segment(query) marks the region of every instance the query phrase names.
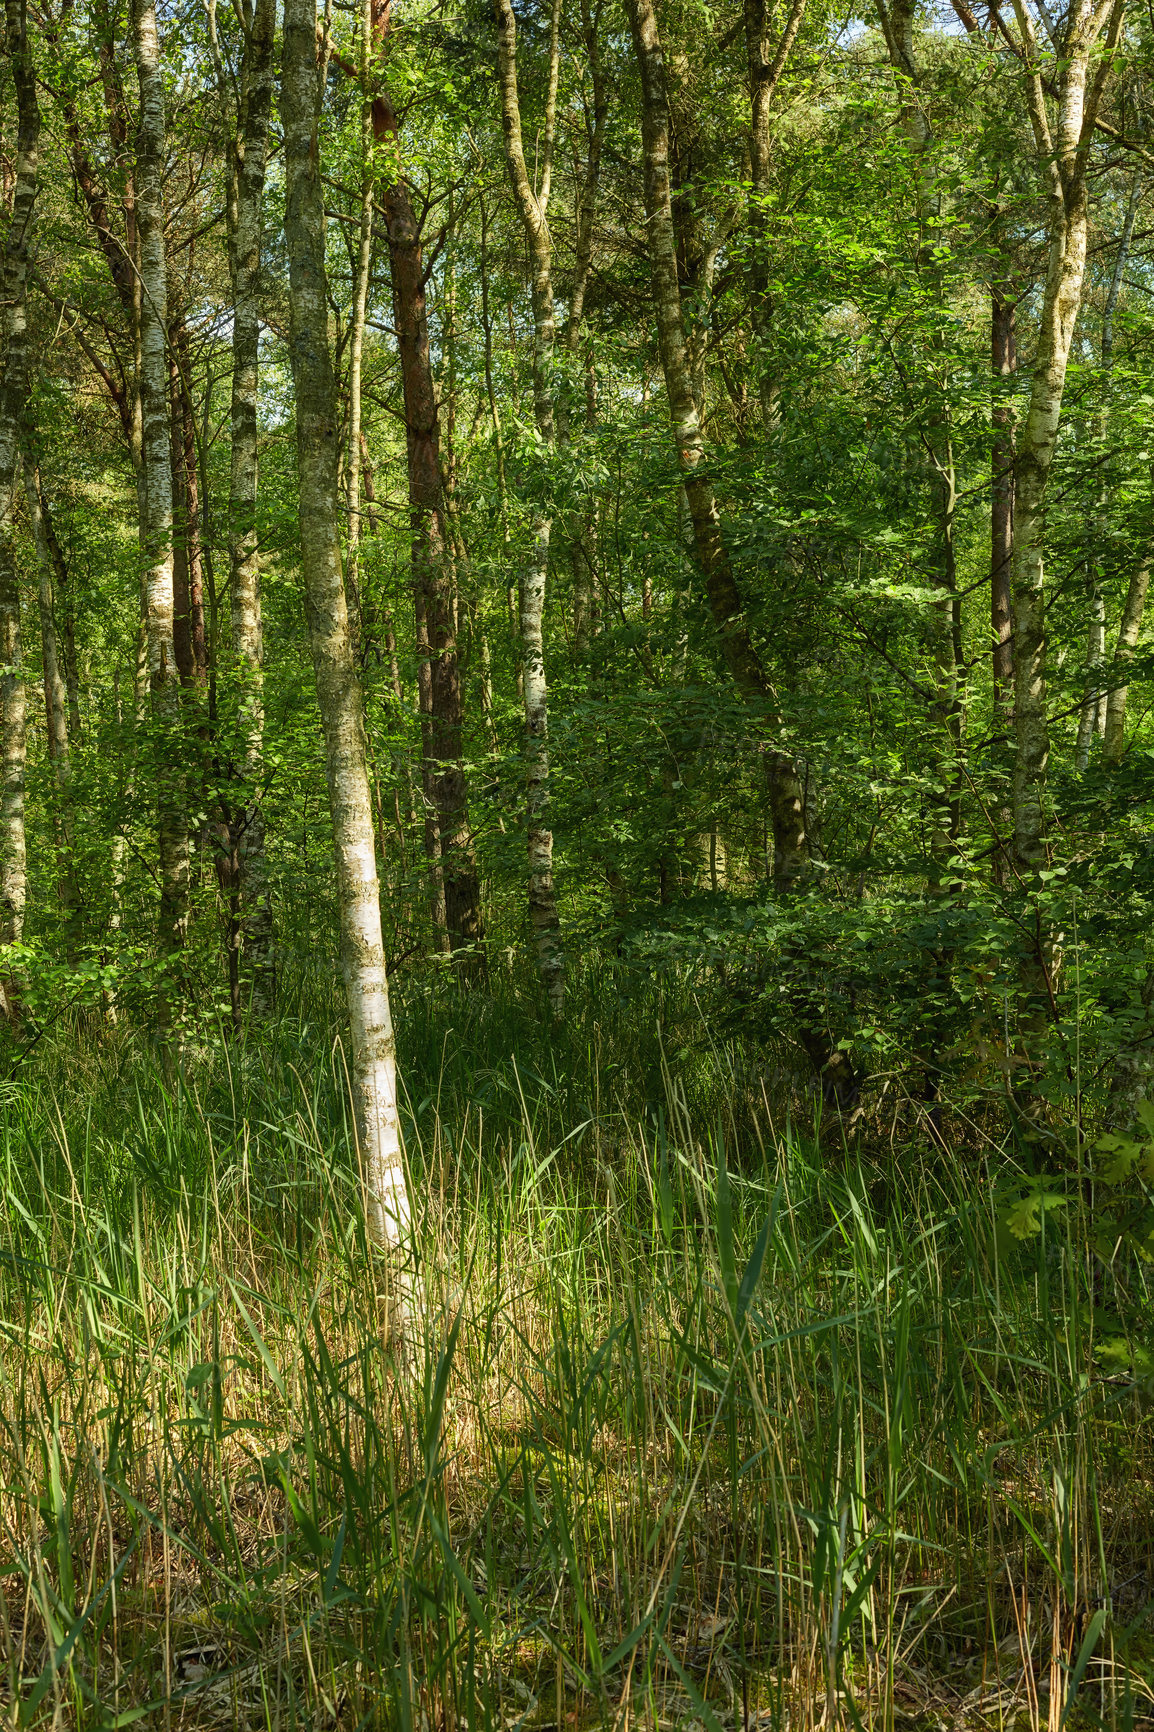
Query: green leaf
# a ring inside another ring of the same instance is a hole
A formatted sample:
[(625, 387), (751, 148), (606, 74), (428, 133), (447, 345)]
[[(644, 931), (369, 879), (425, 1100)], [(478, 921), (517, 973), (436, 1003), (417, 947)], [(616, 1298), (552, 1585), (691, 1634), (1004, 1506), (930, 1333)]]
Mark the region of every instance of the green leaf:
[(1057, 1192), (1035, 1188), (1019, 1199), (1003, 1212), (1004, 1224), (1015, 1238), (1022, 1241), (1038, 1235), (1042, 1229), (1044, 1216), (1049, 1212), (1066, 1208), (1066, 1198)]

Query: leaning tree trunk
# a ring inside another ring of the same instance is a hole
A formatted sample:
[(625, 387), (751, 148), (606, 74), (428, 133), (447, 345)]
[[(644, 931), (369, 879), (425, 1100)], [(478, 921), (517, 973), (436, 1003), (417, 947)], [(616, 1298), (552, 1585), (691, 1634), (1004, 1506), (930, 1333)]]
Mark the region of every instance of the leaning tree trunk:
[(340, 954), (351, 1022), (353, 1111), (367, 1183), (367, 1221), (374, 1241), (395, 1250), (408, 1242), (411, 1225), (397, 1114), (395, 1051), (383, 947), (371, 798), (366, 762), (361, 690), (353, 660), (341, 565), (338, 482), (339, 433), (335, 381), (329, 344), (324, 219), (319, 161), (316, 21), (313, 0), (286, 0), (281, 95), (286, 181), (285, 232), (290, 274), (292, 368), (296, 402), (299, 514), (306, 609), (324, 741), (340, 918)]
[[(564, 1007), (565, 963), (553, 878), (553, 836), (548, 826), (549, 770), (547, 686), (544, 653), (544, 613), (552, 522), (549, 510), (541, 505), (533, 512), (530, 554), (522, 574), (520, 620), (527, 763), (528, 899), (540, 974), (554, 1013), (560, 1015)], [(532, 266), (532, 301), (534, 325), (533, 374), (535, 419), (540, 440), (547, 451), (556, 445), (552, 374), (556, 331), (552, 277), (552, 249), (547, 219), (555, 126), (559, 38), (559, 0), (553, 0), (550, 67), (540, 185), (534, 189), (527, 170), (522, 143), (516, 56), (516, 25), (511, 0), (494, 0), (498, 31), (500, 88), (506, 164), (527, 238)]]
[[(698, 562), (704, 576), (707, 600), (729, 671), (740, 693), (777, 734), (782, 722), (767, 675), (751, 636), (722, 530), (718, 503), (705, 465), (706, 447), (692, 385), (679, 292), (675, 233), (671, 200), (669, 116), (663, 55), (652, 0), (626, 0), (641, 78), (644, 185), (651, 275), (671, 424)], [(851, 1104), (858, 1088), (850, 1059), (829, 1035), (823, 1011), (823, 980), (798, 948), (786, 952), (790, 1000), (803, 1049), (820, 1080), (824, 1099), (840, 1108)], [(806, 877), (809, 855), (803, 790), (794, 759), (779, 743), (766, 748), (765, 759), (774, 848), (774, 886), (783, 897), (798, 889)]]
[[(0, 947), (21, 941), (26, 899), (25, 796), (26, 699), (22, 668), (19, 585), (15, 558), (13, 512), (18, 466), (18, 435), (28, 389), (27, 285), (37, 191), (40, 118), (24, 0), (6, 0), (6, 38), (18, 108), (16, 179), (0, 277), (4, 343), (0, 398)], [(7, 1001), (0, 981), (0, 1007)]]
[(275, 0), (257, 0), (248, 28), (242, 64), (242, 96), (227, 203), (230, 266), (233, 306), (233, 364), (231, 414), (231, 455), (228, 524), (231, 646), (240, 685), (241, 797), (230, 813), (230, 843), (237, 862), (243, 946), (252, 1010), (258, 1017), (271, 1010), (275, 994), (272, 909), (267, 868), (263, 803), (264, 751), (263, 648), (259, 546), (257, 537), (259, 300), (263, 199), (267, 164), (275, 33)]
[(174, 643), (173, 491), (167, 357), (167, 296), (163, 196), (166, 144), (164, 93), (154, 0), (138, 0), (135, 16), (135, 51), (140, 94), (140, 119), (137, 155), (137, 192), (140, 247), (140, 392), (142, 419), (141, 549), (144, 561), (149, 670), (153, 715), (153, 768), (157, 791), (160, 874), (160, 940), (166, 954), (179, 953), (186, 939), (189, 905), (189, 846), (178, 668)]
[[(628, 9), (641, 76), (645, 198), (651, 275), (673, 436), (710, 610), (730, 673), (743, 696), (763, 710), (774, 729), (781, 726), (767, 676), (752, 640), (722, 532), (718, 503), (705, 465), (706, 447), (692, 385), (679, 292), (676, 247), (671, 198), (669, 120), (664, 61), (652, 0), (628, 0)], [(770, 807), (774, 836), (774, 880), (779, 892), (788, 892), (803, 878), (808, 862), (803, 793), (795, 762), (788, 753), (775, 746), (766, 752)]]

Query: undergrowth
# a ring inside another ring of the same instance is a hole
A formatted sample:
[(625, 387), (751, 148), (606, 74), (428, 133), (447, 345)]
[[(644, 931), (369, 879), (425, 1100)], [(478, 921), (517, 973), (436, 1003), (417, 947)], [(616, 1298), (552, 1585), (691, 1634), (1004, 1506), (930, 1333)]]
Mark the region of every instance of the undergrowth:
[(835, 1126), (799, 1128), (771, 1061), (695, 1026), (692, 996), (620, 985), (607, 974), (576, 998), (566, 1029), (549, 1031), (512, 985), (491, 997), (411, 992), (400, 1008), (406, 1144), (419, 1223), (421, 1326), (410, 1361), (397, 1358), (382, 1317), (386, 1279), (366, 1241), (335, 1011), (324, 980), (298, 983), (292, 1010), (248, 1050), (205, 1040), (173, 1082), (128, 1029), (59, 1031), (17, 1060), (2, 1093), (4, 1218), (0, 1254), (0, 1698), (13, 1725), (380, 1726), (497, 1732), (603, 1724), (690, 1727), (1135, 1725), (1151, 1714), (1154, 1438), (1141, 1391), (1095, 1356), (1109, 1270), (1092, 1252), (1090, 1186), (1021, 1241), (1005, 1225), (1023, 1178), (1007, 1148), (980, 1134), (847, 1141)]

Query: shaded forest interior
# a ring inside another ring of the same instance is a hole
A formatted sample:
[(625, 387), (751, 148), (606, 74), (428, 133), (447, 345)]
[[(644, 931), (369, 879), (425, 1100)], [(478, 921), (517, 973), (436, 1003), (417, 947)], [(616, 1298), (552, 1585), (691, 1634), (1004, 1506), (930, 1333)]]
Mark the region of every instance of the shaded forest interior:
[(398, 1727), (398, 1732), (1018, 1728), (1154, 1726), (1154, 670), (1143, 620), (1154, 551), (1154, 15), (1133, 0), (879, 0), (859, 14), (788, 0), (5, 0), (0, 159), (0, 1708), (10, 1726)]

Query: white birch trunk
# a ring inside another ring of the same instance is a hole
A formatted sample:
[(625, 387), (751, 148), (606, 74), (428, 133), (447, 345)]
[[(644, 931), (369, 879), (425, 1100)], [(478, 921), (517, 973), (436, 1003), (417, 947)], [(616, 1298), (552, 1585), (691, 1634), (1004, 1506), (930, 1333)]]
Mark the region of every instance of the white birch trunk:
[(231, 645), (242, 687), (239, 721), (243, 743), (242, 773), (245, 791), (241, 810), (232, 814), (239, 879), (244, 960), (249, 971), (252, 1009), (258, 1016), (270, 1010), (275, 994), (272, 909), (268, 880), (262, 790), (264, 767), (263, 644), (259, 551), (255, 519), (258, 485), (259, 282), (275, 32), (275, 0), (258, 0), (251, 15), (242, 67), (242, 94), (228, 202), (229, 258), (234, 313), (230, 485), (228, 521)]
[(155, 776), (157, 793), (161, 900), (160, 939), (165, 952), (176, 953), (186, 941), (189, 903), (189, 846), (179, 679), (174, 647), (173, 487), (168, 396), (167, 325), (168, 312), (162, 180), (166, 162), (166, 126), (159, 40), (154, 0), (137, 0), (135, 15), (135, 52), (140, 94), (140, 118), (137, 153), (137, 201), (140, 247), (140, 342), (139, 391), (141, 407), (141, 547), (144, 563), (149, 676), (155, 727)]
[(368, 89), (372, 31), (372, 0), (364, 0), (361, 47), (362, 115), (361, 137), (362, 177), (360, 226), (356, 276), (349, 334), (349, 424), (346, 487), (348, 506), (348, 524), (346, 554), (346, 593), (350, 611), (355, 659), (359, 646), (361, 622), (359, 551), (361, 535), (362, 405), (362, 381), (364, 337), (372, 253), (375, 180), (372, 159), (373, 142), (371, 104)]
[(394, 1250), (405, 1246), (411, 1238), (411, 1215), (401, 1150), (396, 1092), (395, 1052), (383, 948), (370, 785), (366, 766), (360, 686), (353, 661), (340, 558), (336, 391), (327, 326), (327, 289), (324, 261), (325, 230), (318, 154), (315, 0), (286, 0), (281, 103), (285, 140), (286, 192), (285, 234), (289, 257), (292, 322), (291, 351), (296, 407), (301, 551), (307, 614), (324, 742), (339, 903), (341, 964), (351, 1020), (353, 1111), (367, 1185), (367, 1222), (375, 1243)]
[[(1087, 587), (1090, 606), (1087, 634), (1086, 681), (1075, 748), (1075, 768), (1083, 774), (1088, 767), (1093, 737), (1104, 733), (1109, 699), (1105, 687), (1106, 641), (1106, 615), (1097, 552), (1107, 530), (1108, 489), (1104, 480), (1099, 490), (1098, 517), (1094, 529), (1094, 547), (1087, 560)], [(1134, 174), (1102, 320), (1101, 361), (1103, 379), (1108, 387), (1112, 370), (1115, 313), (1134, 229), (1141, 183), (1140, 172)], [(1106, 459), (1109, 424), (1109, 401), (1102, 411), (1099, 433), (1102, 460)]]
[[(3, 322), (3, 374), (0, 378), (0, 946), (18, 943), (22, 937), (27, 889), (25, 826), (26, 696), (23, 672), (19, 585), (15, 556), (13, 513), (18, 467), (18, 437), (28, 389), (27, 279), (32, 247), (38, 175), (40, 119), (23, 0), (6, 0), (6, 43), (18, 105), (17, 159), (11, 218), (0, 263), (0, 316)], [(0, 983), (0, 1001), (7, 999)]]

